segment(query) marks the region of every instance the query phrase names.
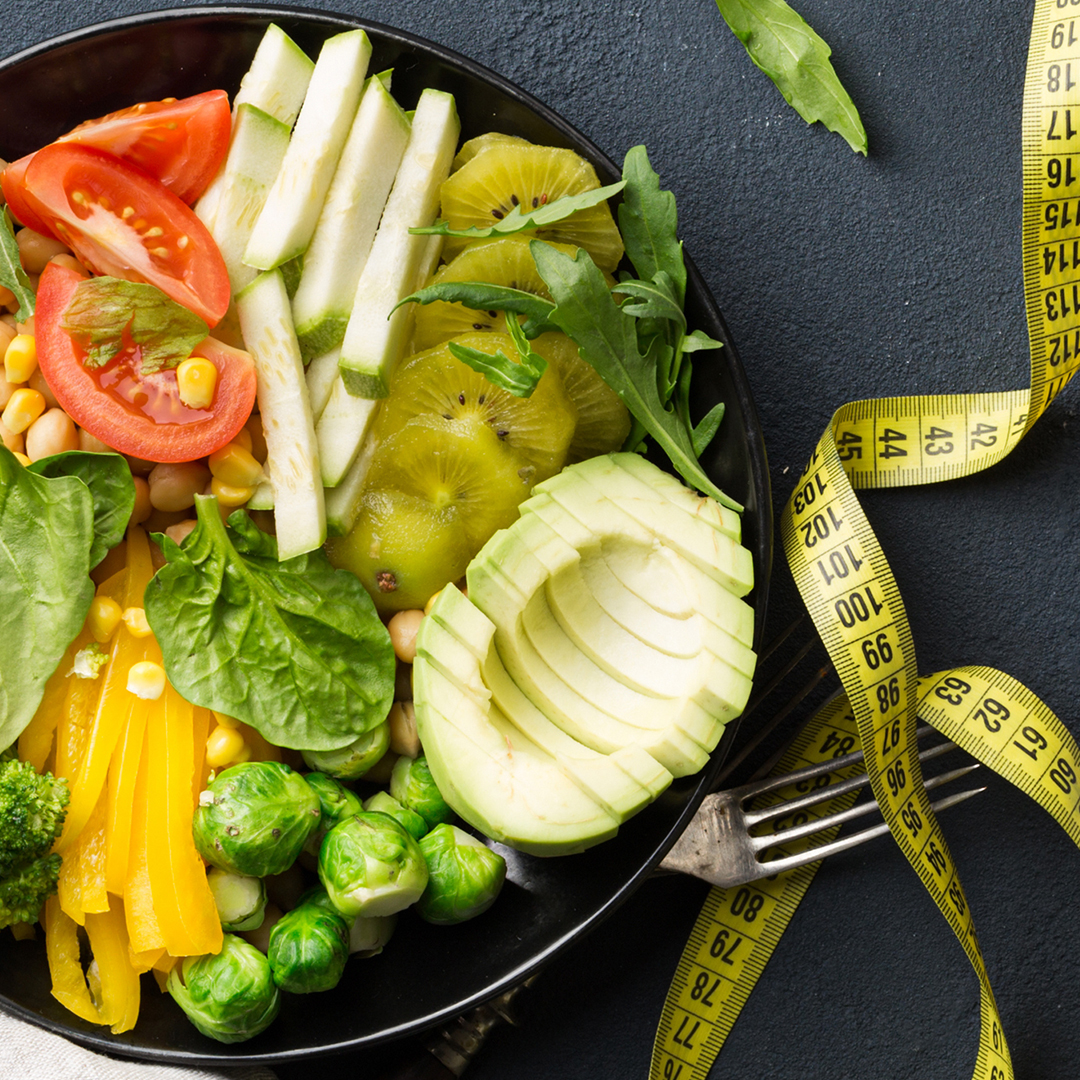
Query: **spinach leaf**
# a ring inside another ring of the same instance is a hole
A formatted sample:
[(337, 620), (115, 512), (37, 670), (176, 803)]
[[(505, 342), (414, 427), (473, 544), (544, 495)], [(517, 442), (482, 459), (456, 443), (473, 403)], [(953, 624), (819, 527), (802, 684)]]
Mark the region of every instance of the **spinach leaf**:
[(663, 449), (680, 475), (692, 486), (734, 509), (743, 509), (712, 483), (697, 459), (693, 437), (686, 418), (662, 400), (658, 386), (656, 361), (640, 351), (636, 319), (617, 306), (600, 271), (583, 250), (572, 258), (536, 239), (529, 244), (538, 269), (557, 305), (551, 319), (575, 341), (581, 353), (622, 400), (642, 429)]
[(868, 146), (866, 132), (856, 108), (829, 61), (832, 49), (784, 0), (716, 0), (721, 15), (746, 49), (751, 59), (775, 84), (785, 99), (809, 124), (820, 120), (828, 129), (840, 134), (856, 152), (867, 154)]
[(84, 364), (91, 368), (103, 367), (119, 353), (128, 339), (141, 350), (140, 371), (144, 375), (175, 367), (190, 355), (192, 351), (208, 335), (208, 326), (201, 318), (171, 299), (153, 285), (102, 276), (80, 281), (67, 307), (60, 318), (60, 324), (86, 353)]
[(403, 299), (395, 308), (410, 302), (426, 304), (438, 301), (460, 303), (469, 308), (478, 311), (506, 311), (527, 316), (522, 328), (527, 338), (531, 339), (558, 328), (548, 320), (554, 306), (551, 302), (530, 292), (483, 282), (443, 282), (430, 285)]
[(510, 235), (556, 223), (583, 209), (591, 208), (623, 189), (623, 181), (614, 184), (571, 195), (560, 197), (535, 208), (528, 208), (523, 211), (521, 206), (516, 206), (502, 218), (486, 228), (471, 227), (463, 229), (452, 229), (447, 221), (441, 219), (430, 226), (410, 228), (409, 233), (419, 235), (431, 234), (470, 239), (476, 239)]
[(144, 598), (147, 619), (160, 644), (169, 678), (185, 699), (243, 720), (275, 744), (296, 749), (327, 750), (340, 748), (384, 721), (394, 697), (395, 658), (387, 631), (360, 581), (348, 571), (334, 569), (321, 549), (278, 563), (276, 540), (260, 531), (241, 510), (233, 513), (226, 528), (213, 497), (197, 497), (198, 524), (180, 546), (163, 536), (155, 536), (168, 560), (151, 581)]
[(6, 287), (14, 294), (20, 305), (16, 313), (21, 321), (26, 321), (35, 312), (35, 295), (28, 277), (22, 266), (10, 212), (5, 208), (0, 218), (0, 278), (0, 285)]
[(95, 567), (109, 551), (122, 541), (134, 506), (135, 490), (130, 468), (124, 458), (116, 453), (92, 453), (80, 451), (70, 451), (37, 460), (27, 467), (29, 471), (47, 477), (74, 476), (81, 480), (89, 489), (93, 502), (93, 538), (89, 556), (91, 568)]
[(89, 554), (93, 538), (94, 506), (88, 487), (76, 476), (42, 477), (27, 469), (0, 443), (0, 642), (0, 748), (11, 744), (31, 720), (41, 700), (45, 685), (83, 624), (95, 592), (89, 575)]

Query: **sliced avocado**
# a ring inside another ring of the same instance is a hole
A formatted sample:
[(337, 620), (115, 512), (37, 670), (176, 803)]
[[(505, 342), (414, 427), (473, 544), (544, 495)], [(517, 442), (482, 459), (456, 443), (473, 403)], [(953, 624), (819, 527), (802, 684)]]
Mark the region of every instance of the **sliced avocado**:
[[(431, 662), (453, 683), (483, 704), (489, 697), (498, 710), (524, 735), (553, 756), (563, 769), (595, 800), (622, 823), (658, 796), (671, 783), (672, 775), (637, 745), (622, 748), (609, 755), (600, 754), (577, 742), (555, 725), (525, 696), (505, 670), (492, 643), (491, 623), (456, 589), (451, 596), (434, 607), (429, 617), (444, 627), (445, 636), (429, 632), (426, 640)], [(479, 671), (473, 662), (479, 657)]]
[(522, 513), (539, 512), (549, 500), (555, 502), (579, 521), (585, 528), (598, 534), (622, 534), (632, 537), (641, 530), (671, 547), (738, 597), (749, 592), (753, 584), (753, 567), (750, 552), (727, 536), (687, 513), (644, 500), (612, 500), (590, 485), (564, 482), (527, 500), (520, 508)]
[(664, 471), (636, 453), (615, 453), (591, 458), (577, 464), (571, 473), (561, 473), (537, 486), (536, 491), (544, 492), (580, 477), (601, 493), (623, 505), (627, 502), (640, 501), (663, 504), (668, 510), (679, 509), (715, 528), (737, 542), (741, 542), (741, 518), (735, 511), (723, 506), (715, 500), (698, 494), (685, 486), (674, 476)]

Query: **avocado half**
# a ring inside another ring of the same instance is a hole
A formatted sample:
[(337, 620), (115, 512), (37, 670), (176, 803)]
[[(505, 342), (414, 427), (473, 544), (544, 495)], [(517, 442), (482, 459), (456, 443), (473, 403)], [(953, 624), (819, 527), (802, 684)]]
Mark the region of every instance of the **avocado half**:
[(452, 586), (444, 589), (420, 627), (413, 673), (417, 726), (433, 776), (447, 801), (462, 818), (491, 838), (535, 855), (557, 855), (580, 851), (613, 836), (618, 826), (658, 796), (673, 779), (702, 769), (728, 722), (747, 704), (756, 657), (752, 651), (753, 611), (743, 598), (753, 585), (751, 554), (741, 546), (739, 515), (694, 492), (635, 454), (612, 454), (579, 463), (538, 486), (516, 522), (493, 536), (467, 568), (468, 596)]

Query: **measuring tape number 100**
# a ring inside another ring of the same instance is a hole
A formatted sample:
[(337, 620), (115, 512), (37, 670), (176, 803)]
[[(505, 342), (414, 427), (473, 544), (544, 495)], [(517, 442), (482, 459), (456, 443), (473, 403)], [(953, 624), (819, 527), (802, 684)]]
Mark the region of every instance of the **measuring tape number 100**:
[[(778, 773), (841, 754), (861, 742), (871, 787), (895, 840), (955, 933), (980, 982), (980, 1038), (973, 1080), (1014, 1080), (1011, 1059), (963, 887), (925, 789), (916, 747), (916, 714), (1040, 803), (1080, 847), (1080, 748), (1052, 711), (1025, 687), (1001, 671), (973, 665), (918, 678), (910, 626), (895, 579), (854, 491), (943, 481), (981, 471), (1010, 454), (1080, 367), (1080, 0), (1036, 0), (1024, 95), (1023, 124), (1023, 268), (1031, 363), (1030, 389), (1011, 392), (887, 398), (849, 403), (835, 412), (783, 513), (780, 533), (795, 581), (846, 692), (820, 711), (777, 767)], [(694, 928), (667, 996), (654, 1047), (650, 1080), (703, 1080), (816, 870), (815, 863), (739, 889), (712, 889)], [(853, 795), (818, 805), (819, 818), (846, 806)], [(789, 855), (812, 843), (807, 839), (779, 849)], [(817, 834), (814, 846), (832, 838)]]

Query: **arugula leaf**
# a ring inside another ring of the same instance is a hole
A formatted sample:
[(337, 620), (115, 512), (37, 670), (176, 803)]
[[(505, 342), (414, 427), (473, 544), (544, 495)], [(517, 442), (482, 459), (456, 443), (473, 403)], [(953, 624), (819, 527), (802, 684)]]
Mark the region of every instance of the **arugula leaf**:
[(652, 318), (671, 321), (684, 332), (686, 327), (686, 322), (680, 299), (675, 291), (676, 287), (670, 275), (664, 271), (657, 271), (653, 281), (642, 281), (630, 279), (621, 281), (614, 291), (632, 298), (636, 297), (641, 303), (635, 303), (631, 300), (624, 301), (621, 306), (623, 311), (639, 318)]
[(685, 336), (682, 343), (682, 348), (683, 352), (693, 352), (703, 350), (723, 348), (723, 343), (712, 338), (700, 330), (695, 330)]
[(444, 282), (430, 285), (403, 299), (394, 308), (410, 302), (427, 304), (437, 301), (460, 303), (475, 311), (507, 311), (527, 316), (523, 328), (526, 337), (530, 339), (558, 328), (548, 318), (555, 307), (552, 303), (530, 292), (483, 282)]
[(321, 548), (279, 563), (276, 541), (256, 527), (242, 510), (232, 513), (226, 528), (213, 497), (196, 497), (197, 526), (180, 546), (162, 535), (155, 535), (168, 560), (147, 586), (144, 603), (148, 621), (160, 644), (169, 678), (185, 699), (243, 720), (275, 744), (296, 749), (327, 750), (340, 748), (383, 722), (393, 700), (396, 660), (389, 636), (366, 590), (351, 572), (334, 569)]
[(22, 266), (17, 243), (14, 235), (13, 220), (9, 210), (5, 207), (0, 224), (0, 284), (10, 290), (19, 302), (19, 307), (16, 313), (20, 321), (25, 322), (35, 312), (35, 295), (27, 275)]
[(24, 468), (7, 448), (0, 445), (0, 639), (5, 644), (0, 651), (0, 746), (7, 747), (20, 735), (38, 708), (47, 681), (82, 626), (94, 595), (94, 586), (89, 576), (94, 513), (93, 500), (85, 484), (75, 476), (42, 477)]
[(524, 210), (519, 205), (489, 227), (481, 228), (452, 229), (447, 221), (440, 219), (430, 226), (409, 228), (409, 233), (416, 235), (437, 235), (473, 239), (509, 235), (553, 224), (568, 217), (577, 211), (595, 206), (623, 189), (625, 180), (615, 184), (555, 199), (538, 207)]
[(734, 509), (742, 509), (711, 481), (697, 459), (691, 432), (678, 412), (669, 408), (660, 396), (655, 365), (639, 349), (636, 319), (617, 306), (599, 269), (582, 250), (573, 259), (541, 241), (532, 240), (530, 248), (539, 271), (557, 305), (551, 319), (576, 341), (583, 358), (590, 363), (622, 400), (641, 427), (663, 449), (680, 475), (692, 486)]
[(86, 353), (84, 364), (94, 369), (106, 365), (119, 353), (128, 340), (141, 348), (141, 374), (146, 375), (176, 366), (190, 355), (195, 347), (207, 337), (209, 327), (202, 319), (167, 296), (153, 285), (103, 276), (80, 281), (59, 323)]
[(95, 567), (109, 551), (123, 540), (134, 505), (135, 489), (130, 469), (123, 457), (115, 452), (93, 453), (79, 451), (71, 451), (39, 459), (27, 467), (29, 471), (45, 477), (75, 476), (89, 488), (93, 503), (93, 538), (89, 556), (91, 568)]
[(623, 176), (626, 185), (618, 212), (618, 220), (627, 255), (641, 278), (651, 280), (660, 272), (666, 273), (673, 284), (677, 301), (681, 308), (685, 298), (686, 272), (681, 242), (677, 240), (677, 214), (674, 194), (660, 189), (658, 175), (652, 170), (645, 146), (635, 146), (628, 151), (624, 159)]
[(828, 129), (840, 134), (856, 152), (867, 155), (868, 147), (866, 132), (855, 105), (839, 80), (829, 60), (831, 48), (784, 0), (717, 0), (719, 11), (736, 36), (744, 45), (751, 59), (775, 84), (785, 99), (809, 124), (820, 120)]
[(515, 318), (508, 318), (506, 322), (508, 333), (514, 340), (518, 353), (517, 361), (506, 356), (500, 349), (491, 354), (450, 341), (449, 350), (453, 356), (474, 370), (484, 375), (491, 384), (516, 396), (524, 398), (530, 397), (548, 366), (547, 360), (532, 350), (524, 333)]

